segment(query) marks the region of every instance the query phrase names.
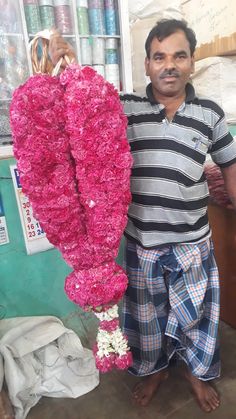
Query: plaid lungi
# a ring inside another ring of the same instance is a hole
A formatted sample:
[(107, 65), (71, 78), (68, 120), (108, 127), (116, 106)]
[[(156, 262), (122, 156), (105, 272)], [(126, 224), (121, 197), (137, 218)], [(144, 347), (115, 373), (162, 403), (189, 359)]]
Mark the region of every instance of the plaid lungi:
[(133, 366), (128, 370), (133, 374), (141, 376), (152, 374), (167, 367), (173, 355), (185, 361), (193, 375), (202, 380), (209, 380), (218, 377), (220, 373), (220, 366), (218, 340), (219, 306), (219, 283), (218, 272), (213, 253), (213, 246), (210, 240), (195, 244), (180, 244), (163, 247), (153, 250), (147, 250), (132, 242), (127, 241), (126, 252), (126, 269), (129, 280), (129, 285), (124, 297), (123, 310), (123, 329), (128, 338), (129, 345), (132, 351), (134, 360)]

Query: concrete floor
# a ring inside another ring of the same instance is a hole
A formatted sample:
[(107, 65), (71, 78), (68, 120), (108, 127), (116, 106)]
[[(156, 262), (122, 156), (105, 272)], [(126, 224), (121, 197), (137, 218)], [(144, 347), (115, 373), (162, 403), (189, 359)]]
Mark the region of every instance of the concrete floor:
[[(202, 412), (198, 406), (189, 390), (188, 384), (183, 379), (180, 373), (180, 368), (175, 367), (171, 369), (169, 378), (163, 385), (148, 407), (142, 408), (133, 405), (131, 394), (132, 389), (137, 379), (125, 372), (119, 372), (115, 371), (101, 376), (100, 385), (91, 392), (76, 399), (62, 399), (42, 398), (34, 408), (28, 414), (27, 419), (162, 419), (166, 418), (171, 419), (201, 419), (209, 417), (209, 415)], [(221, 406), (214, 412), (210, 413), (210, 419), (236, 419), (236, 330), (221, 322), (220, 334), (221, 340), (222, 378), (217, 380), (215, 384), (221, 396)]]

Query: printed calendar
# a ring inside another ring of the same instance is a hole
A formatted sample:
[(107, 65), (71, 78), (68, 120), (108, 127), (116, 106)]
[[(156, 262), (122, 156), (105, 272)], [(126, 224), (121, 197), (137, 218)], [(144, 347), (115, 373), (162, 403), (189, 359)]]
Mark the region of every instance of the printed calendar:
[(45, 233), (41, 227), (39, 222), (35, 219), (29, 200), (26, 195), (22, 191), (22, 187), (21, 187), (19, 174), (16, 165), (10, 167), (11, 173), (17, 202), (21, 223), (25, 242), (27, 254), (31, 254), (47, 250), (54, 247), (48, 240)]
[(4, 212), (3, 204), (1, 194), (0, 196), (0, 245), (3, 245), (9, 243), (9, 240), (7, 227), (6, 220)]

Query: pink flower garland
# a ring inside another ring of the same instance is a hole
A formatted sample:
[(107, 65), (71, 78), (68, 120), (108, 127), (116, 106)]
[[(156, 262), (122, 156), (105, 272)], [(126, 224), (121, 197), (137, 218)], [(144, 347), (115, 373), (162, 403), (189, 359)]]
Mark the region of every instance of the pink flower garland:
[[(17, 159), (23, 192), (28, 195), (35, 215), (44, 229), (50, 242), (60, 250), (65, 260), (75, 270), (66, 278), (65, 290), (69, 298), (84, 309), (105, 312), (121, 299), (127, 286), (127, 277), (122, 268), (115, 263), (114, 259), (118, 253), (120, 240), (127, 221), (127, 211), (130, 200), (129, 181), (132, 161), (126, 136), (126, 121), (118, 95), (114, 87), (106, 81), (92, 69), (87, 67), (83, 69), (76, 65), (70, 65), (59, 78), (46, 75), (37, 75), (32, 77), (15, 91), (11, 106), (11, 124), (14, 141), (14, 152)], [(115, 350), (111, 345), (108, 352), (100, 351), (96, 357), (98, 369), (105, 371), (112, 367), (125, 368), (132, 363), (126, 340), (123, 336)], [(119, 325), (114, 319), (118, 317), (118, 313), (101, 324), (101, 330), (107, 329), (107, 333), (119, 335)]]
[(224, 179), (221, 172), (220, 168), (214, 163), (212, 162), (207, 162), (204, 167), (204, 171), (207, 181), (209, 190), (210, 198), (211, 200), (221, 206), (228, 208), (232, 208), (232, 204), (225, 186)]

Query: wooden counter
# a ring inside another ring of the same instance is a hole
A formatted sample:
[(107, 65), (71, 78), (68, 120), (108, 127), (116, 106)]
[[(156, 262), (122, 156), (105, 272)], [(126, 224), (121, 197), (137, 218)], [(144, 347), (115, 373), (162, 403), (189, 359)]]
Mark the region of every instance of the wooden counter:
[(215, 249), (215, 254), (220, 274), (221, 296), (221, 319), (236, 329), (236, 212), (213, 204), (210, 204), (208, 208), (209, 219), (212, 230)]

